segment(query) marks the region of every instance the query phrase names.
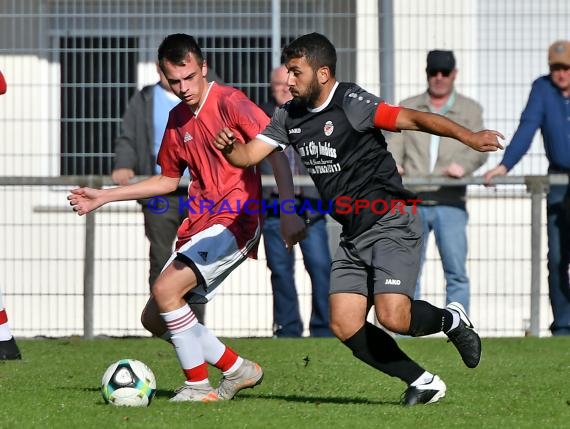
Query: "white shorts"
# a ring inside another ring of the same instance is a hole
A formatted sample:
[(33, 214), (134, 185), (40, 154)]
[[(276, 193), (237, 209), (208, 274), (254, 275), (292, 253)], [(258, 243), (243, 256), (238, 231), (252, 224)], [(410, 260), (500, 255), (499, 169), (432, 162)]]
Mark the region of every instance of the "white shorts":
[(256, 230), (255, 234), (242, 249), (238, 248), (237, 242), (233, 233), (224, 226), (216, 224), (194, 235), (171, 256), (165, 265), (165, 269), (175, 258), (192, 268), (197, 277), (198, 285), (184, 297), (191, 303), (204, 303), (210, 301), (215, 294), (217, 288), (226, 277), (245, 260), (250, 250), (260, 240), (260, 228)]

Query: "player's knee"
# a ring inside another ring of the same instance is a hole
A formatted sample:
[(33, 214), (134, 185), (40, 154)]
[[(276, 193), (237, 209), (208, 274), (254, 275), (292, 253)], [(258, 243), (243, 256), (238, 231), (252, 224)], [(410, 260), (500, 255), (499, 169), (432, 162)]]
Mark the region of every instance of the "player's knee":
[(181, 300), (183, 296), (182, 292), (178, 292), (177, 287), (170, 282), (164, 281), (160, 281), (160, 279), (152, 285), (151, 293), (153, 298), (156, 303), (158, 308), (170, 308), (177, 305)]
[(166, 297), (170, 295), (165, 283), (158, 281), (157, 281), (152, 285), (151, 289), (151, 293), (157, 303), (163, 301)]
[(342, 340), (341, 336), (342, 331), (341, 326), (337, 323), (335, 321), (331, 320), (329, 324), (329, 327), (332, 333), (338, 338)]
[(344, 341), (348, 339), (354, 335), (362, 325), (362, 323), (358, 324), (353, 324), (348, 321), (331, 318), (329, 325), (331, 331), (339, 340)]
[(409, 321), (409, 317), (405, 317), (400, 313), (393, 311), (387, 311), (377, 316), (379, 321), (382, 326), (389, 330), (393, 332), (402, 334), (408, 332), (410, 324)]

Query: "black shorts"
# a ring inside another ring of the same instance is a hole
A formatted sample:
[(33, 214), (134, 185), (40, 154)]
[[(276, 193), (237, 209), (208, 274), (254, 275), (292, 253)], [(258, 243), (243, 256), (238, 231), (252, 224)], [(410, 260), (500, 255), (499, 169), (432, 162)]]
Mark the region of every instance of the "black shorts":
[(351, 240), (342, 240), (332, 262), (330, 293), (356, 293), (372, 298), (373, 295), (381, 293), (397, 293), (406, 295), (413, 298), (419, 273), (422, 247), (423, 228), (419, 213), (415, 207), (405, 206), (405, 214), (397, 211), (385, 215), (366, 231)]

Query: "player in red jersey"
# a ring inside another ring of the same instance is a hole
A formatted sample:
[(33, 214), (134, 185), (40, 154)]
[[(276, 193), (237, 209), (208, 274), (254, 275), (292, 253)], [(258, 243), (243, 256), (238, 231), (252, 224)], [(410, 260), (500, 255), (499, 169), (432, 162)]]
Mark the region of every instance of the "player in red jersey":
[[(0, 360), (12, 360), (21, 359), (21, 354), (9, 327), (7, 314), (5, 310), (2, 298), (1, 291), (0, 292)], [(0, 95), (5, 94), (7, 89), (6, 82), (2, 73), (0, 71)]]
[[(241, 357), (223, 343), (208, 329), (197, 321), (187, 302), (205, 302), (212, 298), (218, 285), (247, 257), (255, 257), (261, 229), (261, 209), (250, 205), (252, 201), (260, 201), (260, 177), (255, 167), (244, 170), (231, 165), (211, 143), (219, 129), (224, 126), (232, 130), (242, 142), (249, 141), (262, 131), (269, 121), (265, 114), (239, 90), (206, 81), (207, 66), (200, 48), (192, 36), (184, 34), (172, 34), (165, 38), (158, 50), (158, 62), (173, 91), (183, 101), (171, 111), (158, 156), (161, 174), (131, 185), (106, 189), (81, 188), (72, 190), (68, 198), (75, 212), (81, 216), (109, 202), (153, 197), (168, 194), (177, 188), (184, 170), (188, 168), (191, 179), (188, 191), (188, 199), (183, 205), (188, 211), (188, 217), (179, 228), (176, 249), (152, 288), (150, 298), (142, 314), (142, 322), (147, 330), (172, 342), (186, 378), (185, 384), (177, 390), (171, 401), (212, 401), (232, 398), (241, 389), (255, 386), (262, 381), (263, 371), (259, 365)], [(279, 154), (271, 159), (281, 199), (293, 199), (293, 183), (286, 156)], [(282, 217), (282, 235), (289, 246), (295, 243), (304, 236), (304, 223), (295, 213)], [(213, 389), (208, 380), (207, 364), (220, 368), (223, 375), (219, 388)], [(248, 200), (250, 207), (244, 207)]]

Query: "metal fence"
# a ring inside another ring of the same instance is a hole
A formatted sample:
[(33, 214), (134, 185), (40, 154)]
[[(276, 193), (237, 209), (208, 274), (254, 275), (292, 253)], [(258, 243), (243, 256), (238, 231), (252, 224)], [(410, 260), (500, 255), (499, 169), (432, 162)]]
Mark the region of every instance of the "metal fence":
[[(268, 99), (269, 69), (279, 61), (281, 46), (300, 34), (316, 31), (326, 34), (338, 48), (338, 79), (353, 81), (394, 103), (425, 89), (425, 58), (428, 50), (438, 48), (455, 50), (459, 72), (456, 84), (459, 91), (478, 100), (484, 108), (486, 127), (500, 130), (509, 138), (514, 132), (533, 79), (548, 72), (546, 57), (547, 47), (553, 40), (570, 38), (570, 3), (566, 0), (362, 0), (221, 0), (199, 1), (174, 0), (5, 0), (0, 3), (0, 67), (8, 81), (8, 93), (0, 99), (0, 171), (4, 175), (41, 176), (107, 174), (112, 167), (113, 142), (127, 101), (134, 91), (157, 80), (154, 64), (158, 44), (168, 33), (185, 32), (195, 35), (202, 45), (209, 64), (225, 82), (243, 90), (257, 103)], [(514, 171), (516, 175), (547, 174), (544, 153), (538, 136), (530, 152)], [(491, 155), (489, 165), (498, 162), (500, 155)]]
[[(0, 248), (0, 283), (4, 289), (14, 331), (17, 336), (118, 335), (146, 335), (139, 321), (139, 314), (147, 298), (148, 251), (139, 208), (136, 204), (117, 203), (81, 218), (72, 212), (66, 201), (67, 190), (76, 185), (102, 186), (111, 182), (98, 176), (69, 176), (56, 178), (42, 177), (0, 177), (3, 205), (0, 215), (0, 229), (3, 239)], [(470, 184), (468, 208), (470, 212), (468, 269), (471, 278), (472, 314), (483, 336), (547, 335), (551, 316), (545, 272), (544, 205), (543, 195), (549, 183), (568, 183), (566, 176), (505, 177), (498, 188), (483, 188), (479, 178), (455, 181), (447, 179), (408, 179), (407, 184)], [(217, 296), (207, 307), (206, 322), (217, 334), (225, 336), (270, 336), (272, 332), (272, 294), (263, 251), (261, 245), (259, 261), (248, 260), (228, 277)], [(423, 297), (437, 305), (444, 306), (445, 292), (441, 264), (433, 244), (429, 249), (423, 277)], [(309, 321), (311, 295), (310, 280), (304, 271), (301, 257), (297, 251), (296, 277), (304, 321)], [(338, 242), (339, 226), (333, 221), (329, 221), (330, 247), (334, 248)], [(50, 194), (48, 201), (41, 197)]]
[[(142, 217), (136, 204), (118, 204), (84, 219), (70, 216), (64, 195), (71, 184), (104, 183), (112, 166), (113, 143), (126, 103), (134, 91), (157, 80), (154, 64), (157, 45), (168, 33), (185, 32), (194, 35), (200, 42), (210, 65), (226, 83), (240, 88), (259, 104), (268, 98), (269, 69), (278, 63), (281, 46), (299, 35), (314, 31), (326, 34), (338, 48), (338, 79), (353, 81), (393, 103), (425, 90), (425, 59), (427, 51), (438, 48), (455, 50), (459, 72), (456, 89), (482, 103), (486, 127), (501, 130), (510, 141), (534, 79), (548, 72), (546, 54), (548, 45), (556, 39), (570, 39), (570, 0), (292, 0), (0, 0), (0, 68), (8, 82), (8, 93), (0, 98), (0, 193), (4, 205), (0, 210), (0, 288), (4, 290), (15, 335), (143, 335), (137, 316), (146, 298), (148, 244), (144, 236)], [(551, 314), (546, 297), (545, 240), (537, 247), (537, 218), (542, 189), (527, 193), (528, 175), (546, 175), (546, 161), (540, 135), (536, 136), (530, 151), (511, 173), (517, 176), (496, 189), (470, 188), (469, 269), (473, 286), (473, 316), (481, 322), (483, 335), (521, 335), (528, 331), (546, 336)], [(264, 259), (248, 262), (227, 280), (230, 287), (210, 305), (207, 322), (223, 335), (271, 335), (271, 293)], [(436, 251), (432, 243), (424, 277), (424, 290), (435, 303), (443, 303), (443, 282)], [(296, 267), (304, 303), (311, 290), (300, 259)], [(499, 163), (501, 154), (493, 154), (478, 174)], [(333, 236), (339, 231), (331, 224)]]

